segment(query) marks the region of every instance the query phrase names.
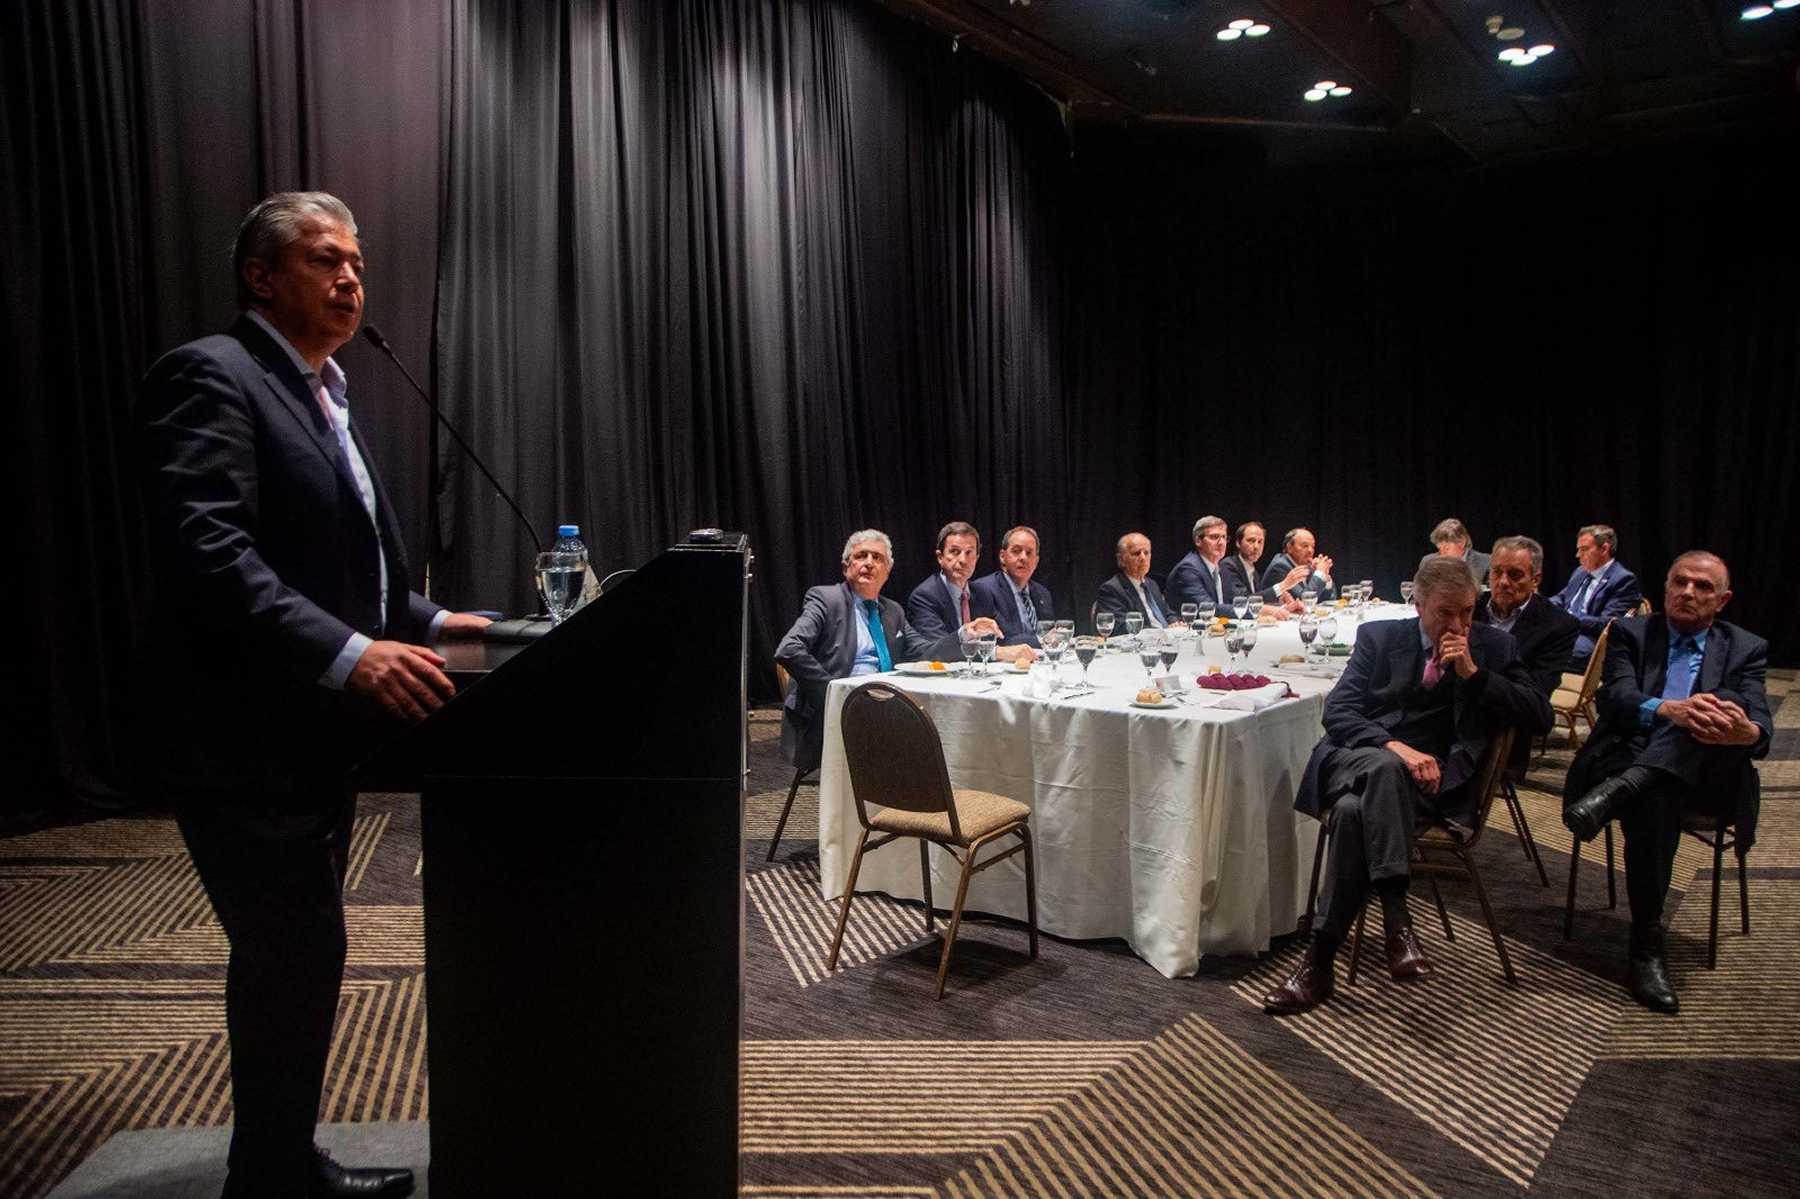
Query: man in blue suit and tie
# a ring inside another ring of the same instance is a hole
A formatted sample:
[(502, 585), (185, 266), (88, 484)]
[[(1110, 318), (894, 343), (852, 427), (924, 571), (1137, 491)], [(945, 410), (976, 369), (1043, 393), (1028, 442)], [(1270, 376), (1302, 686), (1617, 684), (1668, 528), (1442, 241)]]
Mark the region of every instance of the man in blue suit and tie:
[(1135, 612), (1141, 617), (1145, 628), (1165, 628), (1178, 617), (1178, 610), (1172, 615), (1164, 596), (1154, 580), (1148, 577), (1152, 556), (1151, 542), (1143, 533), (1133, 532), (1122, 536), (1116, 546), (1117, 573), (1101, 584), (1096, 603), (1098, 611), (1112, 612), (1119, 619), (1122, 627), (1124, 615)]
[(1226, 522), (1216, 515), (1204, 515), (1194, 524), (1192, 535), (1195, 548), (1181, 559), (1169, 575), (1165, 590), (1168, 602), (1178, 613), (1185, 603), (1210, 603), (1222, 611), (1227, 601), (1221, 564), (1227, 550), (1228, 538)]
[(979, 534), (972, 524), (962, 521), (951, 521), (938, 533), (936, 555), (939, 569), (916, 586), (906, 600), (906, 613), (913, 626), (928, 637), (937, 638), (957, 632), (973, 620), (969, 592), (970, 578), (979, 556)]
[(1599, 635), (1610, 621), (1633, 613), (1642, 601), (1641, 586), (1633, 573), (1616, 560), (1617, 537), (1614, 528), (1596, 523), (1579, 530), (1576, 553), (1579, 563), (1562, 592), (1550, 599), (1550, 604), (1563, 609), (1576, 619), (1579, 629), (1570, 664), (1571, 670), (1580, 671), (1585, 669)]
[(1054, 620), (1051, 592), (1032, 578), (1039, 561), (1039, 540), (1034, 528), (1019, 526), (1007, 531), (999, 555), (1001, 569), (978, 580), (971, 587), (971, 610), (976, 617), (988, 616), (999, 624), (1004, 645), (1027, 645), (1035, 649), (1039, 646), (1039, 629)]
[(1674, 1013), (1678, 1005), (1668, 974), (1661, 919), (1685, 809), (1732, 817), (1740, 855), (1753, 843), (1760, 796), (1758, 775), (1751, 762), (1768, 754), (1774, 730), (1765, 685), (1768, 646), (1765, 640), (1716, 616), (1731, 598), (1729, 571), (1721, 559), (1707, 551), (1689, 551), (1672, 563), (1665, 584), (1665, 615), (1622, 618), (1614, 624), (1606, 652), (1597, 727), (1572, 764), (1565, 784), (1564, 824), (1583, 840), (1591, 839), (1615, 816), (1623, 829), (1626, 882), (1632, 921), (1627, 984), (1634, 998), (1653, 1011)]

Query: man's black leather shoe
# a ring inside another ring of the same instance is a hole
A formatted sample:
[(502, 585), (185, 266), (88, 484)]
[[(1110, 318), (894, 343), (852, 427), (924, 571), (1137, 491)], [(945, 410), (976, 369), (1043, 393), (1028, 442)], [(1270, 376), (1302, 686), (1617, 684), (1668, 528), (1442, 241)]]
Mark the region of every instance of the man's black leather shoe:
[(309, 1199), (399, 1199), (412, 1194), (415, 1187), (414, 1171), (404, 1168), (349, 1168), (339, 1165), (323, 1150), (315, 1147), (316, 1160), (308, 1193)]
[(1287, 1015), (1303, 1013), (1330, 999), (1334, 993), (1333, 967), (1329, 964), (1320, 965), (1310, 947), (1295, 970), (1283, 984), (1264, 997), (1263, 1006), (1265, 1013), (1273, 1015)]
[(1646, 927), (1634, 926), (1630, 937), (1628, 978), (1628, 988), (1635, 999), (1650, 1010), (1672, 1014), (1678, 1011), (1678, 1001), (1668, 977), (1664, 936), (1662, 927), (1658, 924)]
[(1426, 977), (1433, 973), (1433, 967), (1424, 954), (1413, 925), (1409, 923), (1400, 926), (1388, 934), (1385, 941), (1386, 956), (1391, 978), (1396, 981), (1406, 981)]
[(1606, 779), (1564, 809), (1562, 817), (1564, 825), (1582, 842), (1592, 839), (1610, 822), (1621, 804), (1636, 795), (1637, 789), (1632, 780), (1623, 775)]

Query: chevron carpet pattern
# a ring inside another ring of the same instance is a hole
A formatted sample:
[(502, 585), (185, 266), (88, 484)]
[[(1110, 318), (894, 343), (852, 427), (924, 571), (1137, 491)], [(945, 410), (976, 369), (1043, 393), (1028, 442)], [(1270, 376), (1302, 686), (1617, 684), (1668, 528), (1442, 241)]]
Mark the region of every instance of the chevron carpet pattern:
[[(1705, 968), (1712, 886), (1710, 850), (1689, 839), (1677, 859), (1669, 944), (1681, 1015), (1657, 1018), (1633, 1004), (1620, 985), (1627, 911), (1607, 906), (1603, 843), (1584, 845), (1574, 939), (1561, 937), (1570, 842), (1558, 819), (1569, 750), (1556, 740), (1536, 762), (1519, 798), (1552, 884), (1543, 887), (1501, 807), (1479, 857), (1520, 985), (1508, 987), (1471, 892), (1445, 884), (1455, 941), (1444, 942), (1434, 910), (1414, 898), (1435, 978), (1401, 987), (1373, 962), (1333, 1004), (1299, 1019), (1269, 1020), (1257, 1001), (1301, 949), (1288, 937), (1260, 959), (1209, 961), (1196, 979), (1166, 981), (1117, 943), (1045, 940), (1031, 962), (1018, 925), (975, 915), (965, 922), (944, 1001), (931, 999), (939, 948), (917, 904), (869, 894), (857, 898), (837, 971), (823, 969), (838, 909), (818, 897), (816, 788), (803, 785), (775, 862), (762, 860), (792, 774), (778, 759), (779, 711), (750, 713), (742, 1194), (760, 1199), (973, 1199), (977, 1196), (1404, 1195), (1791, 1194), (1800, 1157), (1800, 968), (1800, 700), (1789, 671), (1771, 677), (1779, 729), (1764, 777), (1763, 822), (1748, 874), (1752, 935), (1740, 932), (1736, 862), (1721, 876), (1718, 968)], [(0, 841), (0, 1196), (36, 1199), (116, 1130), (225, 1125), (232, 1115), (223, 1015), (224, 941), (169, 819), (109, 819)], [(353, 834), (347, 884), (350, 959), (320, 1107), (324, 1121), (429, 1119), (417, 805), (410, 796), (365, 796)]]

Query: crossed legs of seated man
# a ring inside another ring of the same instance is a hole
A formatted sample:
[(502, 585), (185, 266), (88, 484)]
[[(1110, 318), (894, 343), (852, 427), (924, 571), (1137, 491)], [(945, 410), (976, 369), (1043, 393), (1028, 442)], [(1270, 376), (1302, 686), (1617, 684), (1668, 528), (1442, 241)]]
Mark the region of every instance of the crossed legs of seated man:
[(1406, 900), (1410, 878), (1409, 858), (1417, 830), (1431, 818), (1458, 815), (1466, 785), (1438, 795), (1429, 794), (1408, 761), (1387, 748), (1338, 749), (1328, 763), (1325, 790), (1329, 805), (1325, 818), (1330, 839), (1310, 947), (1291, 976), (1263, 1000), (1269, 1014), (1296, 1014), (1310, 1009), (1333, 995), (1335, 958), (1372, 892), (1381, 903), (1387, 963), (1392, 978), (1401, 981), (1425, 977), (1433, 971), (1414, 933)]
[(1733, 804), (1748, 766), (1749, 751), (1742, 747), (1700, 744), (1688, 730), (1669, 722), (1630, 739), (1598, 745), (1583, 767), (1586, 781), (1599, 780), (1565, 808), (1564, 823), (1584, 842), (1599, 833), (1609, 820), (1617, 819), (1624, 837), (1624, 861), (1631, 925), (1627, 984), (1634, 998), (1653, 1011), (1674, 1013), (1679, 1004), (1669, 978), (1662, 920), (1685, 808)]

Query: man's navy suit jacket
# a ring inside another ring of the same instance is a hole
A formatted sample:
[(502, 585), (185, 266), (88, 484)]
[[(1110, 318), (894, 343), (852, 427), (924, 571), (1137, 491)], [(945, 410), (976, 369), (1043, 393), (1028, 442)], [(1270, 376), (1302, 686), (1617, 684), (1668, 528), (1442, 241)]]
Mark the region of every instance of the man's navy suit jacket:
[(1583, 600), (1583, 612), (1578, 614), (1569, 610), (1588, 573), (1578, 566), (1562, 591), (1550, 599), (1552, 604), (1570, 613), (1578, 623), (1579, 629), (1573, 653), (1583, 661), (1591, 654), (1595, 643), (1609, 621), (1633, 614), (1643, 599), (1641, 587), (1635, 575), (1616, 560), (1612, 560)]
[[(1210, 602), (1220, 609), (1229, 601), (1215, 589), (1204, 558), (1195, 550), (1185, 555), (1171, 572), (1167, 580), (1166, 593), (1169, 602), (1178, 613), (1182, 604)], [(1221, 588), (1223, 588), (1223, 565), (1221, 561)]]
[[(1026, 628), (1019, 614), (1011, 579), (1004, 572), (996, 571), (973, 581), (970, 586), (971, 613), (973, 617), (987, 616), (994, 619), (1002, 631), (1002, 644), (1026, 644), (1039, 647), (1038, 636)], [(1034, 578), (1027, 587), (1035, 609), (1040, 628), (1054, 619), (1051, 592)]]
[[(1302, 779), (1294, 807), (1317, 817), (1335, 795), (1328, 793), (1327, 762), (1338, 750), (1383, 746), (1391, 737), (1390, 731), (1406, 716), (1406, 700), (1420, 688), (1426, 659), (1417, 618), (1363, 624), (1358, 631), (1350, 662), (1327, 698), (1323, 719), (1326, 735), (1315, 747)], [(1539, 692), (1518, 656), (1512, 637), (1490, 626), (1477, 624), (1470, 628), (1469, 644), (1478, 671), (1470, 680), (1454, 680), (1455, 742), (1450, 755), (1459, 758), (1464, 777), (1474, 777), (1491, 738), (1509, 725), (1528, 737), (1548, 731), (1552, 718), (1547, 696)]]
[[(400, 531), (370, 453), (353, 423), (351, 432), (373, 485), (380, 540), (338, 441), (290, 354), (246, 315), (227, 332), (183, 345), (155, 362), (144, 381), (138, 411), (156, 566), (149, 653), (157, 693), (147, 715), (156, 776), (166, 785), (202, 791), (257, 788), (272, 797), (340, 775), (394, 728), (374, 708), (318, 682), (353, 633), (422, 643), (439, 606), (408, 590), (409, 571)], [(382, 610), (378, 555), (385, 557), (388, 581), (386, 611)]]
[(913, 627), (923, 634), (934, 639), (959, 633), (963, 623), (959, 607), (947, 588), (939, 571), (934, 571), (915, 587), (908, 596), (905, 606), (905, 612)]

